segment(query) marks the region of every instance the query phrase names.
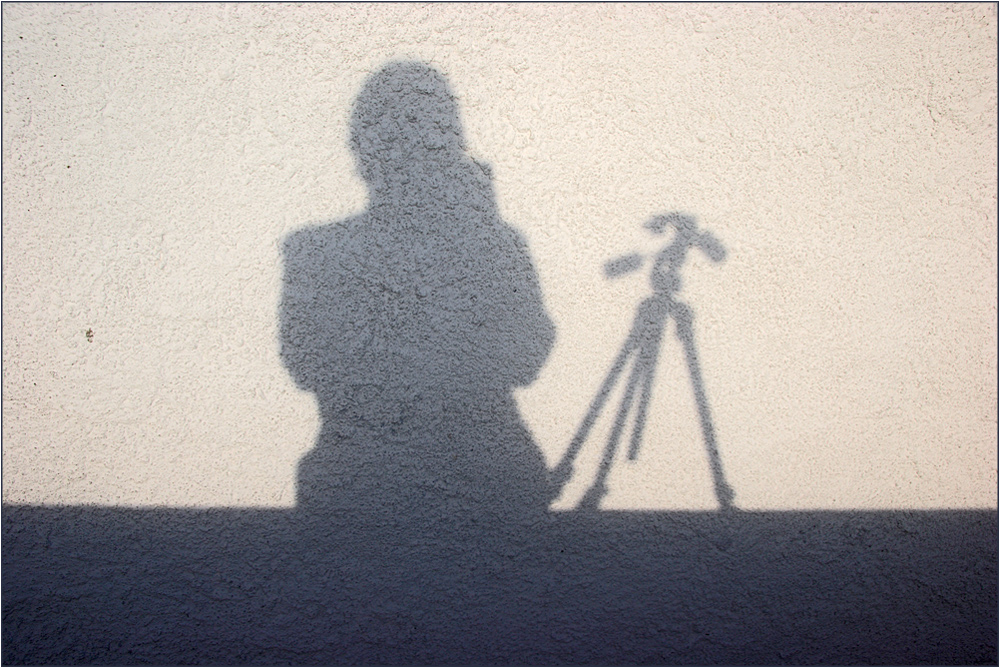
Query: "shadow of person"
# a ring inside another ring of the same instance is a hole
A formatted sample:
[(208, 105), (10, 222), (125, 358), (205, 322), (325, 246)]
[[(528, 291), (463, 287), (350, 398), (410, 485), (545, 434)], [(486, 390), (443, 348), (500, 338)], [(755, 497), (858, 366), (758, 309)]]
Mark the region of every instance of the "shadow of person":
[(283, 293), (280, 306), (281, 358), (298, 386), (315, 393), (321, 417), (320, 436), (298, 466), (297, 505), (303, 512), (339, 517), (385, 533), (385, 541), (475, 525), (497, 525), (544, 514), (551, 496), (545, 461), (520, 419), (511, 389), (533, 382), (555, 339), (524, 239), (499, 217), (489, 169), (466, 154), (456, 99), (443, 75), (423, 63), (395, 62), (370, 75), (355, 101), (350, 123), (350, 146), (370, 194), (366, 210), (343, 221), (300, 229), (285, 239)]

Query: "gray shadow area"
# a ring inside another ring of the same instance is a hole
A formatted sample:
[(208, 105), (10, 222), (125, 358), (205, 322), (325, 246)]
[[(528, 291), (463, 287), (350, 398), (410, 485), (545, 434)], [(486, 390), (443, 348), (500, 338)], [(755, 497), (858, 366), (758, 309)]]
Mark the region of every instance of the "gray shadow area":
[(465, 530), (454, 534), (360, 539), (350, 519), (277, 510), (203, 510), (4, 506), (2, 513), (2, 662), (14, 665), (997, 665), (997, 515), (995, 511), (603, 513), (565, 513), (521, 531), (518, 542), (493, 543)]
[(442, 74), (424, 64), (394, 62), (370, 76), (354, 103), (350, 145), (370, 196), (365, 211), (347, 220), (307, 227), (290, 235), (284, 245), (284, 288), (280, 309), (282, 359), (296, 383), (317, 397), (322, 423), (316, 444), (299, 465), (298, 506), (311, 512), (361, 513), (369, 524), (394, 524), (399, 531), (420, 524), (422, 531), (454, 531), (457, 522), (497, 524), (526, 521), (544, 513), (552, 494), (544, 459), (520, 419), (511, 391), (534, 381), (554, 341), (554, 327), (544, 309), (540, 287), (523, 237), (499, 217), (489, 168), (466, 155), (456, 100)]
[[(658, 217), (650, 223), (676, 235), (654, 260), (653, 294), (637, 311), (634, 327), (604, 385), (626, 378), (629, 384), (605, 458), (609, 466), (630, 415), (636, 416), (629, 454), (637, 453), (662, 334), (672, 321), (690, 373), (720, 512), (599, 512), (600, 483), (582, 509), (565, 514), (547, 511), (575, 454), (572, 445), (562, 466), (551, 473), (518, 413), (511, 391), (534, 381), (556, 338), (524, 239), (498, 216), (490, 170), (465, 152), (457, 106), (444, 76), (424, 64), (393, 63), (371, 75), (354, 104), (350, 142), (370, 194), (366, 210), (348, 219), (303, 227), (284, 240), (284, 286), (279, 311), (282, 360), (297, 385), (315, 394), (322, 422), (317, 440), (297, 468), (297, 507), (287, 510), (2, 506), (2, 663), (11, 665), (984, 665), (997, 663), (997, 511), (737, 512), (725, 477), (692, 332), (693, 310), (678, 300), (679, 270), (691, 248), (721, 261), (722, 245), (684, 216)], [(642, 258), (630, 257), (608, 266), (609, 277), (637, 270)], [(608, 392), (600, 389), (580, 429), (601, 412)]]

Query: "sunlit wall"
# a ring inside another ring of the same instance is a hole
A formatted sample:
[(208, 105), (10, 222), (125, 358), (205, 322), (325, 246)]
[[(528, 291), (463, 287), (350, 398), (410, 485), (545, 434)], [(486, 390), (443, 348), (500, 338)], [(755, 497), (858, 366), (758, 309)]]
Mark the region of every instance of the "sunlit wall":
[[(683, 269), (680, 297), (691, 310), (703, 404), (696, 402), (692, 368), (672, 322), (665, 327), (637, 456), (629, 461), (626, 436), (608, 472), (607, 509), (710, 509), (716, 506), (706, 435), (707, 423), (737, 506), (744, 509), (985, 508), (997, 505), (997, 12), (990, 4), (768, 5), (117, 5), (8, 4), (3, 7), (3, 502), (156, 506), (289, 506), (295, 503), (295, 466), (315, 441), (319, 421), (313, 396), (296, 388), (279, 358), (278, 319), (284, 238), (305, 225), (340, 219), (364, 208), (366, 195), (347, 144), (351, 107), (367, 75), (393, 59), (423, 60), (444, 73), (457, 94), (470, 152), (492, 166), (500, 212), (526, 239), (557, 339), (539, 378), (515, 394), (523, 420), (552, 468), (559, 464), (588, 414), (596, 418), (556, 508), (573, 508), (597, 474), (628, 372), (596, 412), (592, 403), (627, 336), (640, 303), (650, 292), (651, 258), (672, 239), (642, 227), (654, 214), (685, 211), (725, 249), (723, 261), (693, 248)], [(634, 272), (608, 277), (607, 262), (635, 253)]]

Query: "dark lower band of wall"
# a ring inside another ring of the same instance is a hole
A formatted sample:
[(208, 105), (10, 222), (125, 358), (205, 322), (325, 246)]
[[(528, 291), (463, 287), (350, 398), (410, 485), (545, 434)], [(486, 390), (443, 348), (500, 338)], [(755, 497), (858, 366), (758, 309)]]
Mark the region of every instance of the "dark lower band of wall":
[(395, 522), (388, 516), (269, 510), (197, 510), (3, 506), (2, 659), (6, 665), (165, 664), (463, 664), (703, 664), (996, 664), (998, 628), (997, 511), (642, 513), (611, 512), (554, 514), (512, 524), (492, 524), (485, 515), (435, 523)]

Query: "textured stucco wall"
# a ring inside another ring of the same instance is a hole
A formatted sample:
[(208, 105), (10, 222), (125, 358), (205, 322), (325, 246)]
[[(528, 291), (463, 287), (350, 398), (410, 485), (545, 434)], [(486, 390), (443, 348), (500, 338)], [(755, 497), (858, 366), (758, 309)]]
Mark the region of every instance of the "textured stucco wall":
[[(663, 243), (640, 226), (654, 214), (678, 209), (692, 214), (727, 250), (720, 264), (694, 250), (684, 270), (683, 300), (694, 310), (694, 334), (719, 451), (738, 505), (745, 509), (986, 508), (997, 504), (997, 18), (995, 5), (701, 6), (31, 5), (3, 6), (3, 499), (5, 503), (164, 506), (289, 506), (295, 503), (296, 466), (316, 440), (321, 421), (313, 394), (298, 388), (278, 354), (284, 241), (299, 230), (348, 218), (364, 209), (366, 193), (348, 146), (350, 112), (367, 76), (394, 58), (428, 61), (444, 74), (457, 96), (470, 154), (491, 166), (499, 215), (523, 237), (556, 335), (536, 381), (515, 394), (520, 415), (550, 467), (564, 454), (650, 286), (641, 272), (608, 280), (602, 267), (617, 256), (656, 252)], [(623, 509), (715, 508), (710, 472), (680, 343), (669, 331), (664, 341), (639, 460), (614, 465), (603, 507)], [(573, 506), (597, 468), (606, 420), (597, 425), (558, 508)]]

